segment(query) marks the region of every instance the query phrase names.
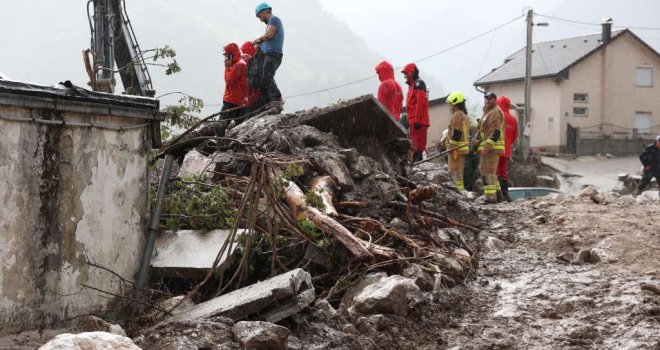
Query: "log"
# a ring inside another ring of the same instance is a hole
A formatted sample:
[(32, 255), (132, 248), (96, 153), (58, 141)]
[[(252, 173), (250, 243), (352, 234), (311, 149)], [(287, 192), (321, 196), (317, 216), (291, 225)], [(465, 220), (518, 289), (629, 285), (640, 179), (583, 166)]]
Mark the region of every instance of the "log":
[(368, 243), (358, 239), (347, 229), (342, 225), (327, 215), (314, 208), (307, 205), (305, 201), (305, 196), (302, 190), (294, 183), (290, 181), (285, 181), (285, 198), (287, 203), (293, 212), (295, 217), (302, 215), (310, 220), (321, 230), (326, 233), (330, 234), (348, 250), (354, 258), (361, 261), (374, 260), (374, 256), (367, 248)]
[(307, 188), (311, 191), (315, 191), (320, 197), (324, 205), (324, 210), (322, 210), (323, 213), (330, 216), (335, 217), (339, 214), (333, 204), (333, 199), (336, 193), (337, 186), (330, 176), (322, 176), (312, 179)]

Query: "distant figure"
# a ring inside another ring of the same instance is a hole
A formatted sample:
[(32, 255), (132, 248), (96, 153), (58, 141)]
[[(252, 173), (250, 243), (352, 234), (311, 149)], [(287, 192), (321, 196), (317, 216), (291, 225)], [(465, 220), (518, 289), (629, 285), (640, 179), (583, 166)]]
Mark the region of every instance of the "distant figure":
[(408, 117), (408, 122), (410, 129), (410, 137), (412, 144), (412, 153), (413, 151), (412, 161), (417, 162), (423, 160), (423, 153), (426, 149), (427, 137), (427, 132), (429, 125), (428, 96), (425, 82), (419, 78), (419, 70), (413, 62), (405, 66), (402, 71), (408, 86), (408, 91), (406, 101), (406, 105)]
[(264, 59), (262, 68), (262, 72), (264, 85), (262, 90), (266, 103), (278, 102), (282, 102), (282, 96), (274, 78), (275, 74), (281, 63), (283, 56), (284, 28), (280, 19), (272, 14), (272, 7), (266, 3), (261, 3), (256, 8), (255, 13), (258, 18), (267, 25), (265, 34), (259, 37), (252, 42), (255, 44), (260, 44), (260, 48), (264, 55)]
[(378, 99), (383, 105), (397, 121), (400, 121), (401, 114), (403, 107), (403, 93), (401, 87), (394, 77), (394, 68), (388, 61), (381, 61), (375, 68), (381, 83), (378, 90)]
[(260, 49), (251, 42), (247, 41), (240, 47), (243, 54), (243, 59), (247, 64), (247, 74), (248, 88), (246, 104), (248, 112), (253, 112), (259, 109), (265, 104), (262, 92), (263, 83), (262, 72), (263, 60), (264, 56)]
[(644, 169), (643, 175), (635, 195), (641, 194), (651, 181), (654, 176), (659, 187), (659, 196), (660, 194), (660, 135), (657, 135), (655, 143), (647, 145), (639, 157)]
[(480, 170), (483, 180), (484, 195), (487, 203), (497, 203), (499, 186), (496, 175), (500, 154), (504, 153), (505, 147), (504, 136), (504, 117), (496, 102), (497, 97), (494, 93), (490, 92), (485, 95), (484, 117), (483, 115), (479, 128), (479, 144), (477, 150), (480, 154)]
[(464, 190), (464, 176), (465, 157), (469, 152), (469, 143), (470, 121), (467, 115), (467, 110), (465, 104), (465, 98), (463, 93), (459, 91), (455, 91), (448, 95), (446, 102), (450, 107), (452, 114), (447, 130), (446, 145), (447, 150), (455, 149), (448, 154), (448, 167), (457, 188), (460, 190)]
[[(222, 114), (221, 119), (226, 120), (234, 120), (236, 124), (242, 123), (241, 117), (245, 112), (246, 99), (248, 87), (247, 84), (247, 66), (245, 62), (241, 57), (241, 53), (238, 45), (234, 43), (229, 43), (223, 49), (225, 71), (224, 75), (225, 83), (225, 89), (223, 97), (223, 103), (221, 111), (233, 110), (230, 112)], [(223, 129), (220, 136), (224, 136), (224, 131)]]
[(505, 130), (505, 151), (500, 156), (497, 171), (497, 175), (500, 186), (503, 199), (510, 202), (511, 200), (508, 193), (509, 184), (508, 165), (511, 156), (512, 146), (516, 141), (518, 137), (518, 123), (515, 117), (510, 112), (510, 99), (504, 95), (497, 98), (497, 104), (501, 110), (504, 116)]

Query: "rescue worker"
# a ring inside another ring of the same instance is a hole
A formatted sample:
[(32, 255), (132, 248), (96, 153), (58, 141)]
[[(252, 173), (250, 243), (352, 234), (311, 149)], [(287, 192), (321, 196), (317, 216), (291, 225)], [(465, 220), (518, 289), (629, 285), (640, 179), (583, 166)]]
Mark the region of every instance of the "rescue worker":
[[(224, 75), (225, 83), (225, 89), (223, 97), (223, 103), (221, 111), (226, 111), (231, 109), (232, 111), (221, 115), (221, 120), (234, 120), (237, 125), (242, 121), (240, 117), (245, 113), (246, 98), (248, 89), (247, 80), (247, 66), (245, 62), (241, 57), (241, 53), (238, 45), (234, 43), (229, 43), (223, 49), (225, 71)], [(220, 136), (224, 136), (224, 130), (222, 130)]]
[(388, 61), (381, 61), (375, 68), (378, 76), (381, 83), (378, 90), (378, 99), (383, 105), (397, 121), (400, 121), (401, 114), (403, 107), (403, 94), (401, 86), (394, 78), (394, 68)]
[(464, 178), (463, 180), (465, 161), (465, 157), (469, 152), (469, 138), (470, 122), (467, 113), (464, 94), (458, 90), (448, 95), (446, 101), (451, 109), (452, 115), (447, 129), (446, 146), (447, 150), (456, 149), (448, 153), (448, 167), (457, 188), (460, 190), (464, 190)]
[[(477, 152), (475, 146), (471, 145), (470, 148), (470, 152), (466, 155), (465, 159), (464, 176), (464, 185), (466, 190), (474, 192), (478, 189), (475, 188), (475, 183), (479, 176), (479, 168), (480, 158)], [(470, 131), (470, 140), (474, 140), (478, 137), (479, 129), (480, 119), (476, 119), (476, 121), (471, 124)]]
[(485, 199), (487, 203), (497, 203), (497, 196), (499, 185), (497, 179), (497, 168), (500, 154), (504, 153), (505, 148), (504, 119), (502, 112), (497, 105), (496, 101), (497, 97), (494, 93), (488, 92), (485, 96), (484, 114), (479, 127), (479, 144), (477, 150), (480, 154), (480, 171), (482, 175)]
[(253, 112), (262, 107), (265, 103), (263, 100), (261, 91), (263, 84), (262, 74), (263, 54), (252, 42), (248, 41), (241, 46), (241, 50), (243, 54), (243, 59), (247, 64), (247, 69), (248, 89), (246, 101), (246, 107), (249, 112)]
[(419, 78), (419, 70), (413, 62), (405, 66), (402, 71), (404, 75), (408, 89), (406, 100), (406, 106), (413, 154), (412, 158), (412, 162), (417, 162), (423, 160), (423, 153), (426, 149), (427, 137), (427, 131), (430, 125), (429, 121), (428, 102), (428, 96), (425, 82)]
[(259, 37), (252, 42), (255, 44), (260, 44), (260, 49), (264, 55), (262, 70), (263, 85), (262, 92), (267, 103), (277, 102), (282, 103), (282, 96), (274, 78), (277, 70), (282, 62), (283, 54), (283, 44), (285, 34), (281, 19), (272, 14), (272, 7), (266, 3), (261, 3), (255, 8), (255, 13), (258, 18), (267, 25), (265, 34)]
[(660, 193), (660, 135), (657, 135), (655, 143), (647, 145), (642, 153), (640, 154), (639, 159), (644, 167), (642, 179), (637, 189), (636, 194), (637, 195), (641, 194), (646, 187), (651, 181), (654, 176), (659, 187), (659, 195)]
[(510, 159), (512, 150), (512, 146), (516, 141), (518, 137), (518, 123), (515, 117), (510, 112), (510, 99), (506, 96), (501, 96), (497, 98), (497, 104), (504, 116), (505, 132), (504, 131), (505, 141), (505, 151), (500, 155), (497, 170), (497, 175), (503, 199), (509, 202), (511, 201), (508, 192), (509, 185), (508, 166)]

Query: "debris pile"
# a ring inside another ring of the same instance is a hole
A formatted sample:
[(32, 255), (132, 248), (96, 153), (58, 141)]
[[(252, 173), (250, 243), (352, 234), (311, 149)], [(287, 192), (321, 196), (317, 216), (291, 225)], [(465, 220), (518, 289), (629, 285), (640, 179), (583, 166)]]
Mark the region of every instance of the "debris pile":
[(217, 136), (221, 123), (201, 123), (163, 147), (156, 159), (170, 153), (180, 160), (169, 180), (161, 218), (161, 230), (152, 261), (151, 286), (160, 290), (148, 294), (153, 298), (139, 303), (157, 305), (151, 311), (142, 309), (136, 325), (124, 327), (142, 349), (206, 348), (212, 344), (228, 343), (227, 348), (295, 348), (301, 341), (279, 325), (289, 325), (305, 308), (307, 314), (360, 318), (368, 314), (376, 318), (345, 324), (344, 334), (379, 327), (383, 313), (405, 318), (418, 304), (447, 294), (450, 288), (463, 283), (477, 269), (479, 253), (480, 213), (451, 184), (446, 166), (428, 162), (412, 170), (407, 160), (410, 143), (403, 129), (370, 94), (323, 108), (282, 115), (266, 111), (227, 131), (224, 137)]

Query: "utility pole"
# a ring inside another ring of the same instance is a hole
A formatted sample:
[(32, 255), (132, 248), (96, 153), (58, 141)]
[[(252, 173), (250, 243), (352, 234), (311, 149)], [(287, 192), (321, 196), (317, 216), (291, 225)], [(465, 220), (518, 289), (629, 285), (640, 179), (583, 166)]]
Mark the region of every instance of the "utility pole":
[(525, 76), (524, 107), (524, 111), (522, 123), (523, 132), (521, 140), (522, 140), (522, 155), (524, 160), (528, 160), (530, 145), (530, 138), (531, 130), (529, 130), (527, 126), (530, 121), (531, 99), (531, 82), (532, 60), (532, 37), (533, 15), (533, 9), (529, 8), (527, 12), (527, 16), (526, 20), (527, 24), (526, 39), (526, 53)]

